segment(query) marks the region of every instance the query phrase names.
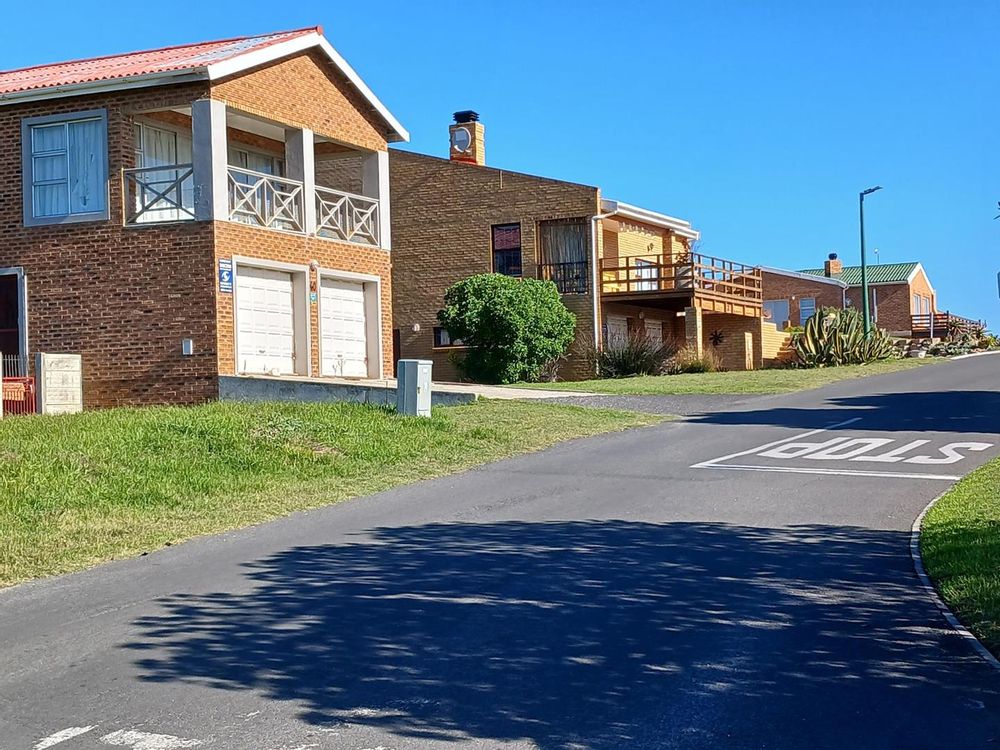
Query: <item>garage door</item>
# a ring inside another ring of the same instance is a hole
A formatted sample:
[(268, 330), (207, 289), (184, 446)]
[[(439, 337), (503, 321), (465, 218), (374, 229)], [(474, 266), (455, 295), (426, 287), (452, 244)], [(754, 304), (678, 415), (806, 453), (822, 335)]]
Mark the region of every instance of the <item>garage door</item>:
[(367, 343), (364, 289), (363, 284), (329, 279), (323, 279), (321, 286), (321, 340), (322, 374), (330, 376), (368, 377)]
[(291, 274), (278, 271), (240, 267), (237, 272), (237, 346), (238, 364), (242, 373), (293, 374), (295, 369), (294, 346), (293, 287)]

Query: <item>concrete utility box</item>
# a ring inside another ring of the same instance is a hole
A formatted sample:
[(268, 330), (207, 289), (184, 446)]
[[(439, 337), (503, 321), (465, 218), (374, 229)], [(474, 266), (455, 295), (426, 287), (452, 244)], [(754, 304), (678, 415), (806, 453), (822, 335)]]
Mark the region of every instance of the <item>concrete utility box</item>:
[(64, 354), (38, 353), (35, 357), (36, 399), (36, 409), (39, 414), (63, 414), (80, 412), (83, 408), (82, 377), (82, 360), (80, 355)]
[(398, 361), (397, 376), (397, 412), (403, 415), (427, 417), (431, 416), (431, 392), (432, 362), (427, 360), (413, 360), (403, 359)]

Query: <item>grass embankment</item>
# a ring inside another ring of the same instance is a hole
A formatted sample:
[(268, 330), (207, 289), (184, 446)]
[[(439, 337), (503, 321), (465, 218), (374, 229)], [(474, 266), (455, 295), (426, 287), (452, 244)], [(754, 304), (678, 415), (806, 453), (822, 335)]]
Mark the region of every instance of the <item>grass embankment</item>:
[(920, 540), (924, 564), (943, 598), (960, 619), (996, 655), (1000, 656), (1000, 458), (987, 464), (963, 479), (936, 503), (924, 519)]
[(654, 376), (645, 376), (617, 379), (602, 379), (568, 382), (519, 384), (520, 387), (578, 391), (618, 395), (748, 394), (776, 394), (810, 389), (849, 379), (895, 372), (942, 361), (934, 358), (921, 359), (906, 358), (876, 362), (870, 364), (810, 369), (776, 369)]
[(296, 511), (471, 467), (477, 464), (547, 447), (561, 440), (656, 423), (656, 416), (512, 401), (480, 401), (471, 405), (437, 409), (431, 419), (403, 418), (385, 410), (353, 404), (218, 404), (189, 408), (123, 409), (61, 417), (13, 418), (0, 421), (0, 585), (82, 568), (113, 558), (134, 555), (197, 535), (250, 525)]

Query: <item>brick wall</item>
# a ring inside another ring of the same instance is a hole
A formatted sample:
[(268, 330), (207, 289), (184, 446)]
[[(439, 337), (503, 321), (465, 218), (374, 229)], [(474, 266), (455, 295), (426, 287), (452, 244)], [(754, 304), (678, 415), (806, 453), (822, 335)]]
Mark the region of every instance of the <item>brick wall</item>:
[[(720, 357), (723, 367), (728, 370), (759, 369), (763, 363), (763, 354), (761, 332), (761, 319), (747, 316), (718, 313), (703, 313), (702, 318), (703, 347), (707, 350), (712, 350)], [(713, 334), (721, 334), (721, 342), (716, 344), (712, 340)]]
[(386, 127), (363, 99), (330, 64), (314, 51), (307, 51), (286, 59), (212, 84), (211, 97), (224, 101), (234, 108), (292, 126), (309, 128), (317, 134), (372, 151), (386, 149)]
[[(826, 307), (842, 308), (844, 287), (820, 280), (805, 279), (762, 270), (762, 297), (763, 301), (782, 300), (789, 300), (789, 314), (792, 325), (799, 325), (800, 317), (799, 299), (803, 297), (815, 298), (816, 310)], [(774, 324), (781, 326), (784, 321), (774, 320)]]
[[(875, 324), (879, 327), (891, 332), (909, 332), (911, 328), (911, 320), (910, 316), (911, 302), (910, 285), (906, 282), (897, 284), (885, 284), (871, 285), (869, 289), (871, 310)], [(860, 287), (853, 287), (848, 290), (848, 299), (851, 305), (860, 312), (862, 308), (862, 296)]]
[[(338, 270), (377, 276), (382, 279), (381, 301), (382, 373), (387, 377), (392, 374), (392, 321), (390, 255), (384, 250), (289, 233), (262, 229), (233, 222), (214, 222), (215, 263), (221, 258), (230, 259), (234, 256), (308, 266), (315, 260), (322, 270)], [(222, 375), (235, 375), (235, 318), (232, 294), (222, 294), (216, 291), (218, 372)], [(320, 376), (320, 336), (318, 304), (309, 303), (310, 368), (314, 376)], [(317, 274), (310, 268), (309, 273), (310, 289), (318, 290)]]
[[(124, 227), (120, 169), (134, 166), (133, 114), (140, 110), (184, 105), (208, 91), (204, 85), (192, 84), (0, 107), (0, 267), (23, 266), (28, 282), (29, 350), (82, 354), (85, 407), (108, 406), (164, 401), (197, 402), (215, 397), (215, 337), (211, 227), (192, 223), (153, 227)], [(21, 118), (82, 110), (107, 109), (109, 146), (109, 220), (34, 227), (23, 227), (22, 206)], [(195, 356), (181, 357), (181, 340), (194, 339)]]
[[(459, 377), (451, 360), (457, 351), (433, 348), (433, 331), (446, 288), (465, 277), (492, 271), (491, 225), (520, 222), (521, 230), (523, 276), (533, 278), (538, 274), (537, 222), (561, 218), (589, 218), (599, 212), (599, 196), (596, 188), (470, 165), (427, 156), (392, 150), (390, 154), (393, 248), (393, 303), (396, 326), (400, 330), (401, 357), (432, 359), (436, 379), (447, 380)], [(577, 337), (571, 349), (575, 354), (560, 373), (562, 377), (587, 377), (590, 373), (578, 351), (594, 338), (592, 294), (564, 295), (565, 305), (577, 315)]]
[[(338, 74), (311, 53), (305, 53), (217, 84), (193, 83), (0, 107), (0, 267), (23, 267), (28, 281), (29, 351), (79, 353), (83, 359), (84, 404), (87, 408), (164, 402), (195, 403), (216, 398), (218, 372), (231, 373), (234, 365), (232, 296), (216, 292), (216, 260), (235, 254), (297, 263), (315, 260), (327, 268), (378, 275), (382, 278), (382, 340), (384, 373), (391, 372), (392, 330), (390, 259), (385, 251), (223, 222), (185, 222), (152, 226), (125, 227), (121, 169), (135, 166), (133, 124), (136, 117), (166, 118), (182, 127), (190, 118), (162, 111), (186, 106), (210, 94), (244, 111), (294, 126), (310, 128), (319, 134), (368, 150), (385, 150), (384, 124)], [(109, 220), (38, 227), (22, 226), (21, 118), (92, 109), (108, 111)], [(280, 142), (231, 130), (232, 140), (281, 154)], [(319, 372), (318, 322), (314, 305), (311, 310), (313, 372)], [(194, 356), (181, 356), (181, 342), (193, 338)]]

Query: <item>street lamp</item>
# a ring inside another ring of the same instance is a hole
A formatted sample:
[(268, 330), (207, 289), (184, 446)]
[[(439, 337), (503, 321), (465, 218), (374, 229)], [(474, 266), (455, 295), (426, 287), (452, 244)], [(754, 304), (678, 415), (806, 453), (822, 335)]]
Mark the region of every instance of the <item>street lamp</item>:
[(862, 308), (864, 332), (866, 339), (871, 331), (870, 305), (865, 244), (864, 217), (864, 202), (865, 196), (882, 189), (880, 185), (859, 192), (860, 231), (861, 265), (861, 281), (863, 301)]

